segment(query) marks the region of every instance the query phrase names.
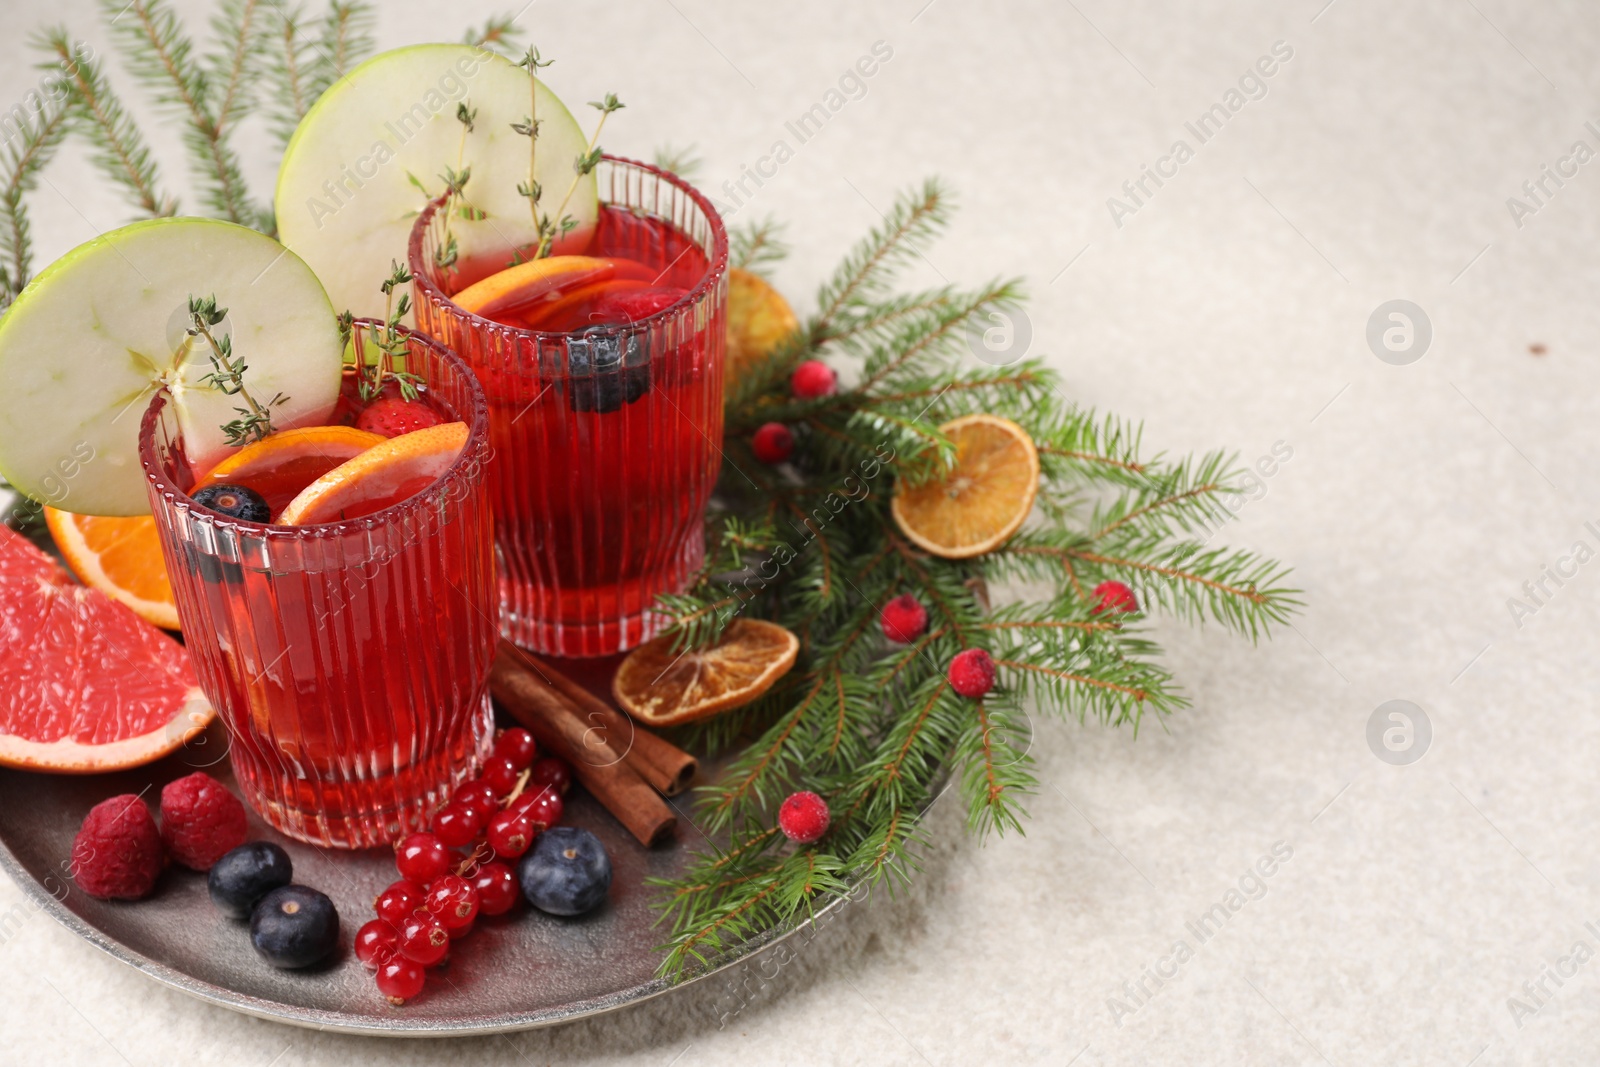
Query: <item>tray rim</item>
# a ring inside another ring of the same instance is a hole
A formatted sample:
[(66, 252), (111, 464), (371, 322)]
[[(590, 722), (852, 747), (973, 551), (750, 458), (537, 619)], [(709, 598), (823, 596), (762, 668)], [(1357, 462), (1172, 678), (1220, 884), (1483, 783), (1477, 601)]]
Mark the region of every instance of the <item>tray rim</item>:
[(800, 922), (768, 929), (715, 957), (714, 962), (675, 982), (656, 977), (636, 985), (552, 1009), (463, 1018), (455, 1022), (435, 1018), (407, 1020), (401, 1015), (386, 1019), (377, 1015), (304, 1008), (246, 994), (192, 976), (172, 966), (134, 950), (70, 910), (20, 863), (4, 837), (0, 837), (0, 865), (33, 903), (73, 933), (116, 960), (169, 987), (209, 1004), (266, 1020), (307, 1029), (369, 1037), (422, 1038), (483, 1036), (551, 1027), (612, 1012), (686, 987), (754, 958), (855, 899), (854, 889), (833, 899)]

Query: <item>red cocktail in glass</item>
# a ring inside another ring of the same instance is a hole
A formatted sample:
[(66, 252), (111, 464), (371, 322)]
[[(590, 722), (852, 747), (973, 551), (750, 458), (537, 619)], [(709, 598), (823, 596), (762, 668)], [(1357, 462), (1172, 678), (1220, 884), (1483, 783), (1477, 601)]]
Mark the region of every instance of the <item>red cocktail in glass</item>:
[[(372, 497), (344, 520), (297, 526), (242, 521), (195, 504), (189, 495), (197, 480), (164, 393), (156, 396), (140, 425), (140, 455), (186, 642), (205, 693), (229, 729), (234, 770), (244, 798), (276, 828), (298, 838), (336, 847), (369, 847), (422, 826), (434, 805), (479, 764), (493, 736), (486, 680), (497, 638), (491, 514), (484, 472), (488, 449), (488, 414), (482, 391), (466, 366), (445, 348), (413, 332), (401, 368), (420, 376), (422, 397), (446, 421), (466, 424), (465, 447), (431, 483)], [(261, 493), (276, 498), (293, 492), (287, 468), (260, 475)], [(359, 321), (353, 338), (359, 363), (370, 336)]]
[(727, 250), (726, 231), (707, 200), (675, 176), (643, 164), (608, 157), (599, 165), (600, 217), (585, 255), (595, 260), (540, 288), (537, 300), (506, 300), (475, 314), (451, 299), (512, 263), (513, 250), (443, 268), (435, 260), (443, 238), (438, 201), (422, 213), (413, 230), (409, 253), (418, 326), (460, 353), (478, 375), (488, 396), (503, 632), (518, 644), (560, 656), (598, 656), (632, 648), (652, 635), (661, 620), (652, 609), (658, 595), (682, 590), (703, 562), (703, 514), (720, 465)]

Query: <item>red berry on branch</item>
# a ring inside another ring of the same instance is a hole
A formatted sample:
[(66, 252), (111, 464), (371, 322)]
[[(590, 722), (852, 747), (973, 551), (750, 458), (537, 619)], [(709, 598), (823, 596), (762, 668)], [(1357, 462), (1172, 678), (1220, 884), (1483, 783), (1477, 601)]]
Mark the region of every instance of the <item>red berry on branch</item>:
[(376, 984), (379, 991), (393, 1005), (398, 1007), (421, 993), (425, 982), (425, 972), (421, 965), (395, 953), (381, 964), (376, 975)]
[(377, 915), (391, 925), (397, 927), (411, 914), (424, 905), (427, 893), (421, 885), (402, 879), (392, 884), (379, 894), (374, 905)]
[(398, 929), (398, 950), (405, 957), (427, 967), (438, 963), (448, 954), (450, 938), (448, 932), (437, 916), (425, 911), (412, 913)]
[(513, 727), (502, 731), (496, 740), (493, 755), (508, 758), (519, 771), (531, 765), (537, 754), (537, 746), (535, 740), (529, 731), (518, 727)]
[(570, 767), (562, 759), (555, 757), (545, 757), (538, 760), (531, 766), (527, 791), (535, 793), (547, 786), (555, 793), (563, 795), (569, 790), (572, 778)]
[(809, 844), (821, 838), (828, 828), (831, 818), (826, 802), (814, 792), (802, 791), (790, 795), (780, 806), (778, 817), (779, 828), (790, 839), (802, 844)]
[(1101, 583), (1095, 587), (1093, 592), (1098, 602), (1091, 614), (1097, 614), (1107, 611), (1115, 613), (1133, 613), (1139, 611), (1139, 605), (1133, 590), (1127, 585), (1121, 582), (1110, 580)]
[(452, 853), (436, 835), (429, 833), (414, 833), (402, 840), (397, 848), (396, 857), (397, 868), (403, 879), (421, 885), (428, 884), (448, 871), (452, 863)]
[(542, 787), (538, 793), (531, 795), (525, 794), (526, 802), (521, 809), (531, 821), (535, 835), (559, 824), (564, 813), (564, 802), (560, 794), (550, 787)]
[(382, 919), (374, 919), (363, 925), (355, 935), (354, 950), (357, 959), (369, 968), (376, 969), (385, 960), (397, 951), (398, 936), (393, 925)]
[(432, 831), (448, 848), (462, 848), (472, 843), (483, 829), (484, 816), (477, 808), (452, 802), (435, 814), (432, 823)]
[(757, 429), (752, 439), (752, 450), (755, 456), (760, 462), (770, 465), (774, 465), (787, 461), (793, 453), (794, 443), (793, 434), (785, 424), (777, 422), (768, 422)]
[(881, 614), (882, 631), (889, 640), (904, 644), (912, 642), (925, 632), (928, 619), (927, 612), (923, 605), (911, 594), (904, 594), (889, 601), (883, 608)]
[(493, 755), (486, 762), (480, 774), (480, 780), (489, 786), (497, 799), (508, 795), (514, 787), (521, 770), (510, 758), (502, 755)]
[(462, 877), (447, 873), (429, 886), (426, 901), (426, 909), (437, 917), (452, 937), (459, 936), (471, 928), (479, 909), (480, 903), (476, 889)]
[(453, 804), (471, 809), (477, 812), (481, 820), (485, 823), (500, 807), (493, 787), (481, 779), (461, 784), (450, 799)]
[(501, 915), (511, 910), (520, 895), (520, 888), (510, 867), (500, 862), (490, 862), (482, 865), (471, 879), (472, 884), (479, 896), (481, 914), (491, 916)]
[(833, 369), (822, 361), (813, 359), (802, 362), (794, 371), (791, 380), (792, 395), (800, 399), (816, 399), (834, 394), (837, 390), (837, 376)]
[(491, 820), (486, 831), (486, 840), (498, 856), (514, 859), (520, 857), (531, 845), (536, 832), (531, 818), (522, 810), (502, 810)]
[(980, 698), (990, 691), (995, 681), (995, 664), (988, 652), (982, 649), (967, 649), (955, 656), (949, 666), (947, 676), (950, 684), (960, 695), (972, 698)]

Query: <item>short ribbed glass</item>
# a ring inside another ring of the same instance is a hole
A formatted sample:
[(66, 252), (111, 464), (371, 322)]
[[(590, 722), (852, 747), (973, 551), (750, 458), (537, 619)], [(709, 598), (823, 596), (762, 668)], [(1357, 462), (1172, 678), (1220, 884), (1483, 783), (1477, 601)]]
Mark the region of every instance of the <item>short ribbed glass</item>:
[(676, 279), (686, 295), (660, 311), (625, 326), (594, 326), (580, 333), (553, 333), (504, 325), (462, 310), (449, 296), (512, 262), (510, 248), (441, 270), (436, 253), (446, 244), (439, 201), (425, 209), (413, 228), (409, 249), (418, 326), (458, 352), (479, 376), (488, 395), (503, 634), (522, 646), (560, 656), (600, 656), (630, 649), (652, 636), (664, 620), (653, 608), (658, 595), (682, 591), (704, 561), (703, 515), (720, 466), (728, 249), (724, 226), (707, 199), (675, 176), (641, 163), (606, 156), (596, 169), (602, 212), (586, 254), (633, 259), (668, 277), (683, 270), (687, 250), (704, 269)]
[[(401, 368), (422, 376), (434, 405), (469, 426), (468, 443), (449, 469), (421, 493), (361, 519), (298, 527), (234, 521), (194, 505), (185, 494), (195, 480), (168, 397), (158, 393), (142, 420), (139, 448), (183, 633), (204, 691), (228, 728), (233, 767), (244, 798), (273, 826), (291, 836), (331, 847), (370, 848), (423, 825), (431, 809), (486, 756), (493, 729), (486, 679), (498, 637), (492, 549), (492, 514), (485, 474), (489, 446), (486, 402), (474, 376), (452, 352), (413, 332)], [(370, 340), (365, 329), (353, 332), (359, 357)]]

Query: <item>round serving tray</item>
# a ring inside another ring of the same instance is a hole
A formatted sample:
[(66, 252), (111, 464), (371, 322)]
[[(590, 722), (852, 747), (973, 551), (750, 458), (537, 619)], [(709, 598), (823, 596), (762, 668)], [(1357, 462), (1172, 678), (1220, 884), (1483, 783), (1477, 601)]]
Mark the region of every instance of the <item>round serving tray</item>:
[[(277, 841), (292, 855), (296, 881), (327, 892), (341, 915), (341, 950), (335, 962), (307, 971), (278, 971), (259, 958), (249, 942), (248, 923), (226, 918), (210, 904), (204, 874), (169, 866), (152, 897), (136, 902), (101, 902), (81, 892), (67, 873), (72, 841), (87, 811), (99, 801), (122, 793), (142, 793), (155, 809), (164, 783), (200, 769), (233, 787), (225, 731), (216, 725), (176, 754), (149, 766), (106, 775), (70, 777), (0, 769), (0, 863), (38, 906), (88, 942), (162, 983), (209, 1002), (262, 1018), (311, 1028), (383, 1036), (432, 1036), (486, 1034), (552, 1025), (621, 1008), (682, 986), (657, 977), (666, 930), (657, 925), (647, 878), (680, 875), (693, 849), (707, 846), (681, 813), (676, 839), (645, 850), (599, 805), (575, 787), (563, 822), (591, 830), (603, 841), (613, 861), (614, 877), (607, 903), (590, 915), (573, 919), (555, 918), (521, 905), (507, 916), (479, 920), (473, 933), (453, 947), (450, 963), (430, 973), (424, 994), (401, 1008), (390, 1007), (377, 992), (371, 974), (350, 952), (354, 931), (373, 916), (372, 900), (398, 876), (388, 851), (339, 852), (291, 840), (269, 829), (252, 814), (252, 837)], [(791, 931), (771, 931), (739, 947), (695, 978), (704, 977), (776, 944)]]

